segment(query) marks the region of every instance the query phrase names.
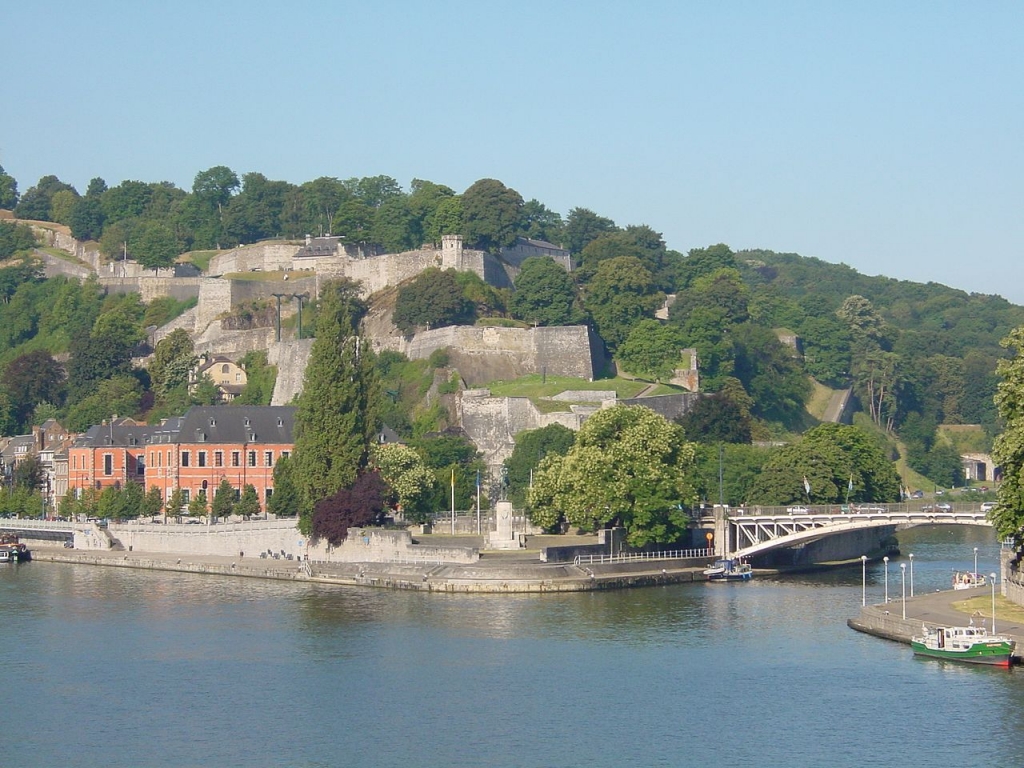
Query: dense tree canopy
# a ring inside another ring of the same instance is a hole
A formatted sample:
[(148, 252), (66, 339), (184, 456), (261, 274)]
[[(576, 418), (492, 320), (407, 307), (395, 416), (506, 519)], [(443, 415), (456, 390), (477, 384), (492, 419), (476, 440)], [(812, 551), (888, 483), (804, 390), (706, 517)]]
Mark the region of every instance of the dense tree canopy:
[(750, 491), (750, 503), (766, 505), (783, 505), (800, 501), (820, 504), (854, 502), (898, 502), (901, 497), (901, 481), (889, 456), (867, 433), (857, 427), (838, 424), (824, 424), (808, 431), (798, 443), (780, 448), (771, 454)]
[(490, 251), (498, 251), (503, 247), (512, 245), (522, 228), (523, 199), (519, 193), (494, 179), (481, 179), (469, 187), (462, 195), (462, 233), (468, 246)]
[(694, 446), (686, 442), (681, 428), (647, 408), (617, 406), (599, 411), (584, 423), (573, 446), (564, 456), (550, 455), (542, 461), (529, 496), (532, 521), (549, 529), (563, 520), (586, 529), (593, 529), (615, 522), (625, 527), (630, 545), (639, 546), (654, 542), (674, 542), (682, 537), (689, 521), (689, 511), (698, 499), (693, 480)]
[(390, 490), (390, 502), (399, 508), (405, 519), (411, 522), (424, 522), (429, 520), (433, 510), (431, 504), (436, 484), (435, 474), (428, 468), (420, 454), (410, 447), (402, 444), (391, 443), (375, 445), (371, 452), (371, 464), (375, 468)]
[(583, 321), (585, 316), (579, 304), (576, 288), (571, 278), (564, 268), (548, 257), (532, 257), (525, 260), (515, 280), (515, 291), (508, 306), (514, 317), (540, 325), (548, 326), (577, 324)]
[(450, 325), (471, 323), (473, 318), (473, 305), (464, 295), (454, 269), (443, 270), (431, 268), (422, 272), (399, 289), (393, 316), (393, 323), (405, 334), (411, 334), (418, 328), (434, 328)]
[(663, 296), (658, 292), (651, 274), (636, 257), (624, 256), (602, 261), (598, 266), (592, 279), (587, 287), (584, 304), (592, 316), (599, 334), (613, 351), (627, 338), (632, 327), (644, 317), (649, 317), (662, 302)]
[(360, 473), (353, 483), (351, 488), (342, 488), (317, 502), (312, 515), (311, 532), (314, 539), (323, 539), (335, 546), (341, 545), (347, 536), (349, 528), (376, 525), (381, 523), (386, 512), (387, 486), (378, 473), (372, 471)]
[(993, 459), (1003, 470), (1003, 480), (998, 490), (998, 502), (990, 517), (1000, 539), (1010, 539), (1018, 549), (1024, 542), (1024, 325), (1013, 330), (1003, 341), (1003, 345), (1013, 353), (1013, 357), (999, 362), (998, 373), (1001, 378), (996, 399), (998, 410), (1004, 426), (993, 447)]

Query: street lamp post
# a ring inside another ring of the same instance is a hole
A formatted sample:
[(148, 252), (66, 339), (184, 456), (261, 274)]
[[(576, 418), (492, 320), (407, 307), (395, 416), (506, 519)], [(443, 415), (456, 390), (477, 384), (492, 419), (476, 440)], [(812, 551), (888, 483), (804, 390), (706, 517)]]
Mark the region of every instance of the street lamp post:
[(283, 293), (272, 293), (271, 295), (276, 298), (276, 305), (277, 309), (276, 316), (276, 327), (275, 340), (280, 343), (281, 339), (281, 299), (288, 295)]
[(292, 294), (292, 298), (298, 299), (298, 315), (297, 338), (302, 339), (302, 310), (303, 300), (309, 298), (309, 293), (307, 292), (297, 294)]
[(901, 573), (902, 603), (902, 618), (906, 620), (906, 563), (900, 563)]
[(884, 593), (884, 601), (886, 604), (889, 602), (888, 591), (888, 569), (889, 557), (885, 556), (883, 559), (885, 566)]
[(974, 547), (974, 570), (973, 572), (976, 576), (978, 573), (978, 547)]
[(913, 553), (909, 553), (910, 565), (910, 595), (913, 599), (914, 595), (914, 584), (913, 567), (914, 557)]
[(992, 584), (991, 588), (992, 602), (992, 634), (996, 634), (996, 619), (995, 596), (995, 591), (996, 575), (994, 572), (990, 574)]
[(866, 606), (866, 563), (868, 559), (866, 555), (861, 555), (862, 567), (862, 607)]

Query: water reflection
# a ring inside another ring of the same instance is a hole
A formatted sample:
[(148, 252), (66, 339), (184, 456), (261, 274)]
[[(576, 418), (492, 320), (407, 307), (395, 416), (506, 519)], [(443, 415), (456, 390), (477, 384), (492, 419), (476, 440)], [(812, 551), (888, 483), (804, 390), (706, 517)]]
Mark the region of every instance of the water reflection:
[[(5, 708), (5, 763), (91, 766), (230, 765), (490, 766), (561, 765), (611, 766), (740, 763), (795, 766), (916, 764), (935, 761), (1001, 765), (1024, 765), (1024, 747), (1015, 736), (1024, 715), (1022, 671), (979, 669), (913, 657), (908, 647), (852, 632), (844, 622), (861, 607), (861, 565), (817, 574), (758, 579), (746, 584), (680, 585), (619, 592), (529, 595), (440, 595), (38, 563), (0, 572), (6, 631), (0, 634), (0, 665), (19, 682), (17, 705)], [(973, 546), (979, 546), (979, 562), (995, 562), (999, 551), (985, 528), (901, 532), (902, 555), (914, 551), (919, 590), (947, 586), (950, 568), (973, 562)], [(868, 600), (881, 601), (883, 564), (869, 564)], [(897, 560), (890, 563), (890, 595), (899, 587)]]

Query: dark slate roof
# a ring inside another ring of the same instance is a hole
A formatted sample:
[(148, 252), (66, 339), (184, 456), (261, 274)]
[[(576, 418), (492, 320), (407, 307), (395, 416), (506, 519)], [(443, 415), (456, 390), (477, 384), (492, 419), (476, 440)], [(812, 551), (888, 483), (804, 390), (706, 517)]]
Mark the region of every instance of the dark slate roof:
[(171, 417), (161, 422), (161, 424), (155, 427), (150, 439), (150, 443), (168, 443), (172, 442), (176, 439), (181, 427), (184, 417)]
[(530, 246), (552, 250), (568, 252), (566, 249), (547, 241), (524, 237), (517, 237), (517, 243), (523, 243)]
[(293, 443), (295, 406), (230, 406), (197, 406), (190, 409), (182, 419), (177, 435), (177, 443), (225, 443), (229, 444), (252, 443), (285, 444)]
[[(0, 452), (5, 462), (9, 463), (19, 457), (29, 455), (35, 453), (35, 437), (31, 434), (26, 435), (20, 435), (11, 437), (7, 445), (3, 447), (2, 452)], [(20, 446), (22, 451), (17, 451)]]
[(134, 447), (144, 445), (149, 442), (157, 427), (132, 423), (128, 424), (115, 422), (101, 425), (94, 425), (81, 437), (75, 441), (75, 447), (84, 447), (91, 448), (108, 446), (125, 447)]

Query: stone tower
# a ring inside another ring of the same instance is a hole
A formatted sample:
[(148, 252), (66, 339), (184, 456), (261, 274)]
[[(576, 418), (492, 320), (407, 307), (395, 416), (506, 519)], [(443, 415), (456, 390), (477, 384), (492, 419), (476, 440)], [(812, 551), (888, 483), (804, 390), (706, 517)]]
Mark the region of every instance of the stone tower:
[(441, 250), (441, 269), (453, 268), (460, 271), (463, 267), (463, 236), (454, 234), (442, 235)]

